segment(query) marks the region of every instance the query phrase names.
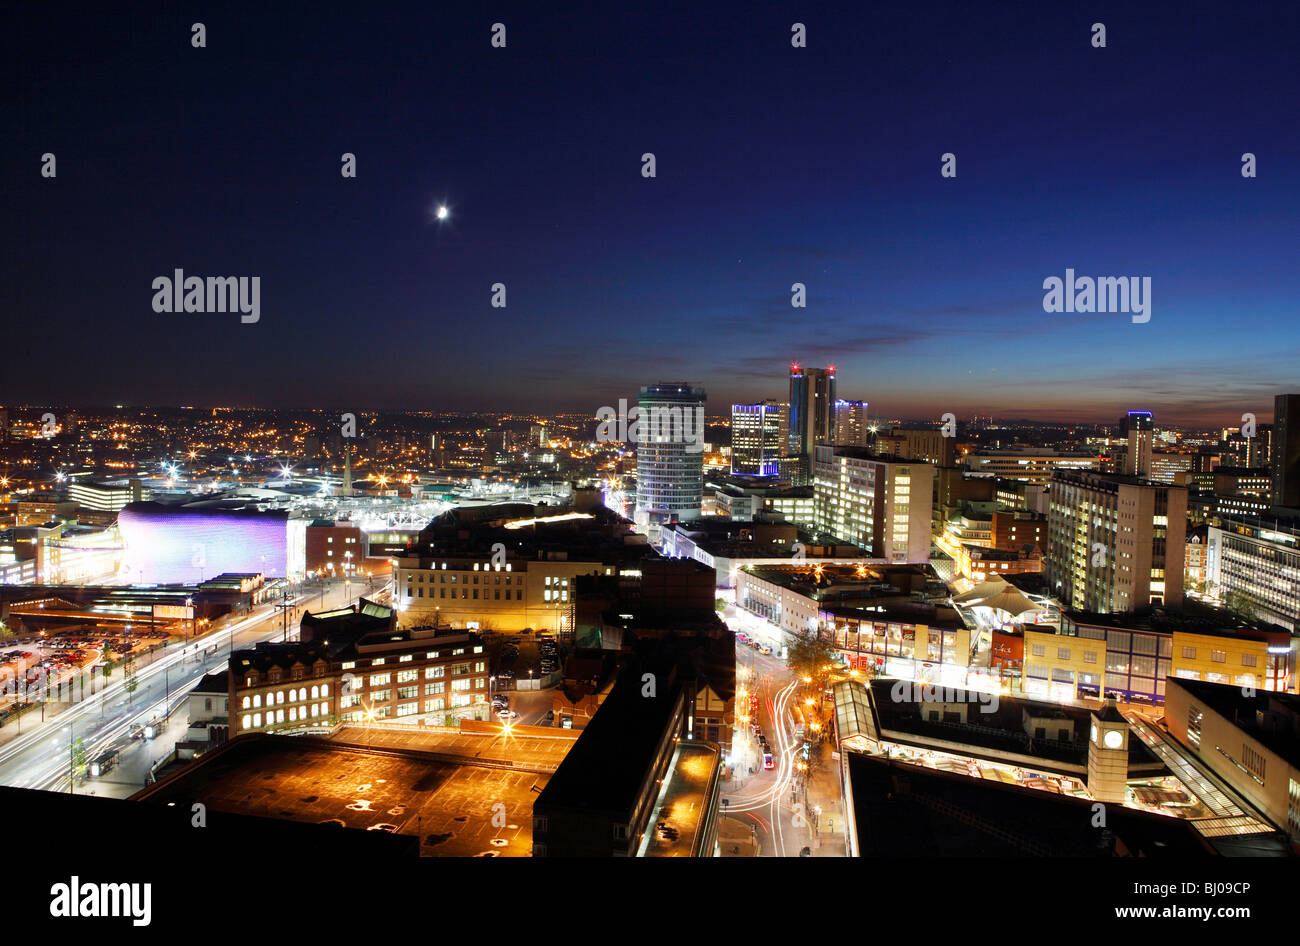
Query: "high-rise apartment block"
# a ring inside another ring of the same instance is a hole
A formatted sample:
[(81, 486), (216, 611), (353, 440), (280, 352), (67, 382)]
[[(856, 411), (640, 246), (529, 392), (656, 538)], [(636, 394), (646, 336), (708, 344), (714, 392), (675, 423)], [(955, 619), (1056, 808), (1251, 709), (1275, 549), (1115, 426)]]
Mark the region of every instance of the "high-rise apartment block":
[(1069, 609), (1092, 612), (1131, 612), (1155, 604), (1177, 606), (1182, 602), (1188, 489), (1117, 474), (1059, 471), (1052, 478), (1048, 518), (1048, 553), (1043, 566), (1052, 591)]
[(869, 441), (868, 414), (868, 405), (866, 401), (838, 399), (834, 402), (833, 439), (834, 445), (862, 447), (868, 446)]
[(814, 487), (819, 530), (868, 550), (872, 556), (889, 562), (924, 563), (929, 561), (931, 541), (931, 501), (933, 488), (934, 468), (928, 464), (877, 455), (863, 448), (822, 445), (815, 448)]

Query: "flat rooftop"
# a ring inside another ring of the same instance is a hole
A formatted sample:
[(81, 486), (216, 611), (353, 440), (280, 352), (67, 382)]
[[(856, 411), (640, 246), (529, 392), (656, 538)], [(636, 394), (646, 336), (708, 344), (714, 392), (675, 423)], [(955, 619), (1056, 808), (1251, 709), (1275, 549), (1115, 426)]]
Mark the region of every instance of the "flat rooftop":
[(1067, 610), (1063, 612), (1063, 629), (1068, 621), (1079, 625), (1120, 630), (1136, 630), (1166, 633), (1182, 632), (1260, 640), (1276, 639), (1289, 642), (1290, 632), (1276, 625), (1248, 621), (1224, 609), (1209, 606), (1188, 598), (1179, 609), (1157, 608), (1131, 613), (1101, 613)]
[[(681, 742), (678, 747), (655, 812), (642, 855), (648, 857), (691, 857), (707, 814), (710, 781), (721, 763), (720, 750), (716, 747), (702, 742)], [(661, 822), (671, 829), (671, 834), (662, 833), (655, 828)], [(713, 851), (704, 851), (697, 856), (711, 856)]]
[(913, 857), (1088, 857), (1135, 856), (1170, 858), (1195, 858), (1213, 856), (1216, 851), (1198, 835), (1190, 822), (1106, 804), (1106, 829), (1093, 827), (1093, 801), (941, 771), (850, 751), (847, 766), (859, 854), (864, 857), (896, 858), (901, 850)]
[(358, 726), (344, 726), (328, 737), (330, 742), (354, 747), (426, 753), (457, 758), (467, 761), (497, 762), (551, 772), (566, 756), (583, 731), (539, 726), (512, 726), (508, 734), (501, 723), (465, 721), (459, 730), (436, 727), (401, 729)]
[[(419, 837), (421, 856), (531, 856), (532, 804), (549, 777), (535, 772), (434, 760), (422, 753), (377, 747), (369, 751), (316, 738), (255, 734), (242, 736), (202, 758), (147, 793), (150, 801), (188, 805), (196, 799), (215, 811), (314, 824), (328, 831), (369, 831)], [(494, 813), (504, 813), (504, 825), (493, 825)]]
[(746, 570), (757, 578), (815, 599), (828, 594), (840, 594), (851, 591), (864, 595), (889, 594), (906, 594), (910, 588), (921, 588), (932, 573), (928, 564), (864, 564), (803, 564), (750, 566)]
[[(1007, 753), (1040, 759), (1044, 767), (1058, 772), (1063, 765), (1071, 771), (1087, 770), (1087, 742), (1092, 712), (1086, 708), (1000, 696), (995, 706), (979, 702), (991, 695), (952, 687), (937, 687), (956, 702), (967, 705), (967, 722), (938, 722), (922, 718), (924, 703), (894, 700), (891, 690), (902, 683), (901, 693), (907, 698), (924, 692), (920, 684), (914, 687), (907, 681), (877, 679), (870, 682), (871, 704), (883, 736), (891, 741), (923, 747), (935, 745), (939, 741), (960, 743), (969, 755), (994, 760)], [(1129, 738), (1129, 772), (1131, 777), (1160, 775), (1166, 772), (1164, 764), (1140, 739)], [(1073, 738), (1065, 742), (1053, 738), (1031, 739), (1024, 725), (1025, 713), (1032, 719), (1051, 719), (1063, 724), (1068, 721)]]
[(1261, 690), (1256, 690), (1253, 696), (1244, 695), (1240, 686), (1170, 677), (1167, 685), (1182, 687), (1194, 697), (1285, 760), (1294, 768), (1300, 768), (1300, 695)]

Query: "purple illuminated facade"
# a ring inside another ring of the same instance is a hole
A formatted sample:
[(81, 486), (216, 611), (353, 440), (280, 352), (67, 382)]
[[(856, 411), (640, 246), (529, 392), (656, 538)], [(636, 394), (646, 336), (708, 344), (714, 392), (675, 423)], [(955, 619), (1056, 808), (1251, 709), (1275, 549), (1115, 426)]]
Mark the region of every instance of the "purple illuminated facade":
[(258, 572), (269, 578), (285, 577), (287, 570), (287, 513), (231, 511), (169, 507), (149, 502), (128, 504), (119, 514), (118, 523), (125, 545), (124, 564), (125, 576), (131, 580), (147, 583), (194, 583), (227, 572)]

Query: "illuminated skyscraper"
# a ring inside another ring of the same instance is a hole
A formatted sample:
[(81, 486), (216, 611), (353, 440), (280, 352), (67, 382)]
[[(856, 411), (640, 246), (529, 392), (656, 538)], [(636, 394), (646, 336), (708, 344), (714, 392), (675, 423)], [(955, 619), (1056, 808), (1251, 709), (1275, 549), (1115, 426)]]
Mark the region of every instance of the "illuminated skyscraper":
[(763, 476), (778, 475), (779, 458), (787, 454), (788, 435), (787, 405), (771, 400), (748, 404), (733, 404), (731, 427), (731, 472), (737, 474)]
[(868, 405), (866, 401), (855, 401), (840, 399), (834, 401), (833, 440), (834, 445), (851, 446), (864, 446), (868, 444), (869, 431), (867, 425), (867, 417)]
[(797, 362), (790, 366), (789, 435), (789, 453), (803, 458), (802, 474), (805, 481), (811, 477), (813, 447), (819, 443), (831, 443), (834, 436), (834, 410), (836, 379), (834, 365), (825, 369), (803, 368)]
[(1150, 412), (1142, 411), (1130, 411), (1121, 421), (1121, 432), (1127, 436), (1128, 446), (1125, 462), (1124, 472), (1128, 475), (1145, 479), (1150, 478), (1152, 470), (1152, 455), (1154, 432), (1153, 418)]
[(637, 462), (636, 520), (642, 525), (700, 518), (703, 498), (703, 454), (705, 390), (686, 383), (662, 383), (641, 387), (639, 399)]

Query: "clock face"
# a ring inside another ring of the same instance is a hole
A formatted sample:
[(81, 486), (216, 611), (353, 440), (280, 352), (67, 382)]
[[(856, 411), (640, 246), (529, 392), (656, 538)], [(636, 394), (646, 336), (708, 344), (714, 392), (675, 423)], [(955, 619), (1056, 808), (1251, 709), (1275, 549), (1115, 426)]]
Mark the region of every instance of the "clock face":
[(1107, 748), (1116, 749), (1122, 745), (1123, 741), (1123, 737), (1121, 733), (1112, 729), (1106, 733), (1104, 739), (1104, 743)]

